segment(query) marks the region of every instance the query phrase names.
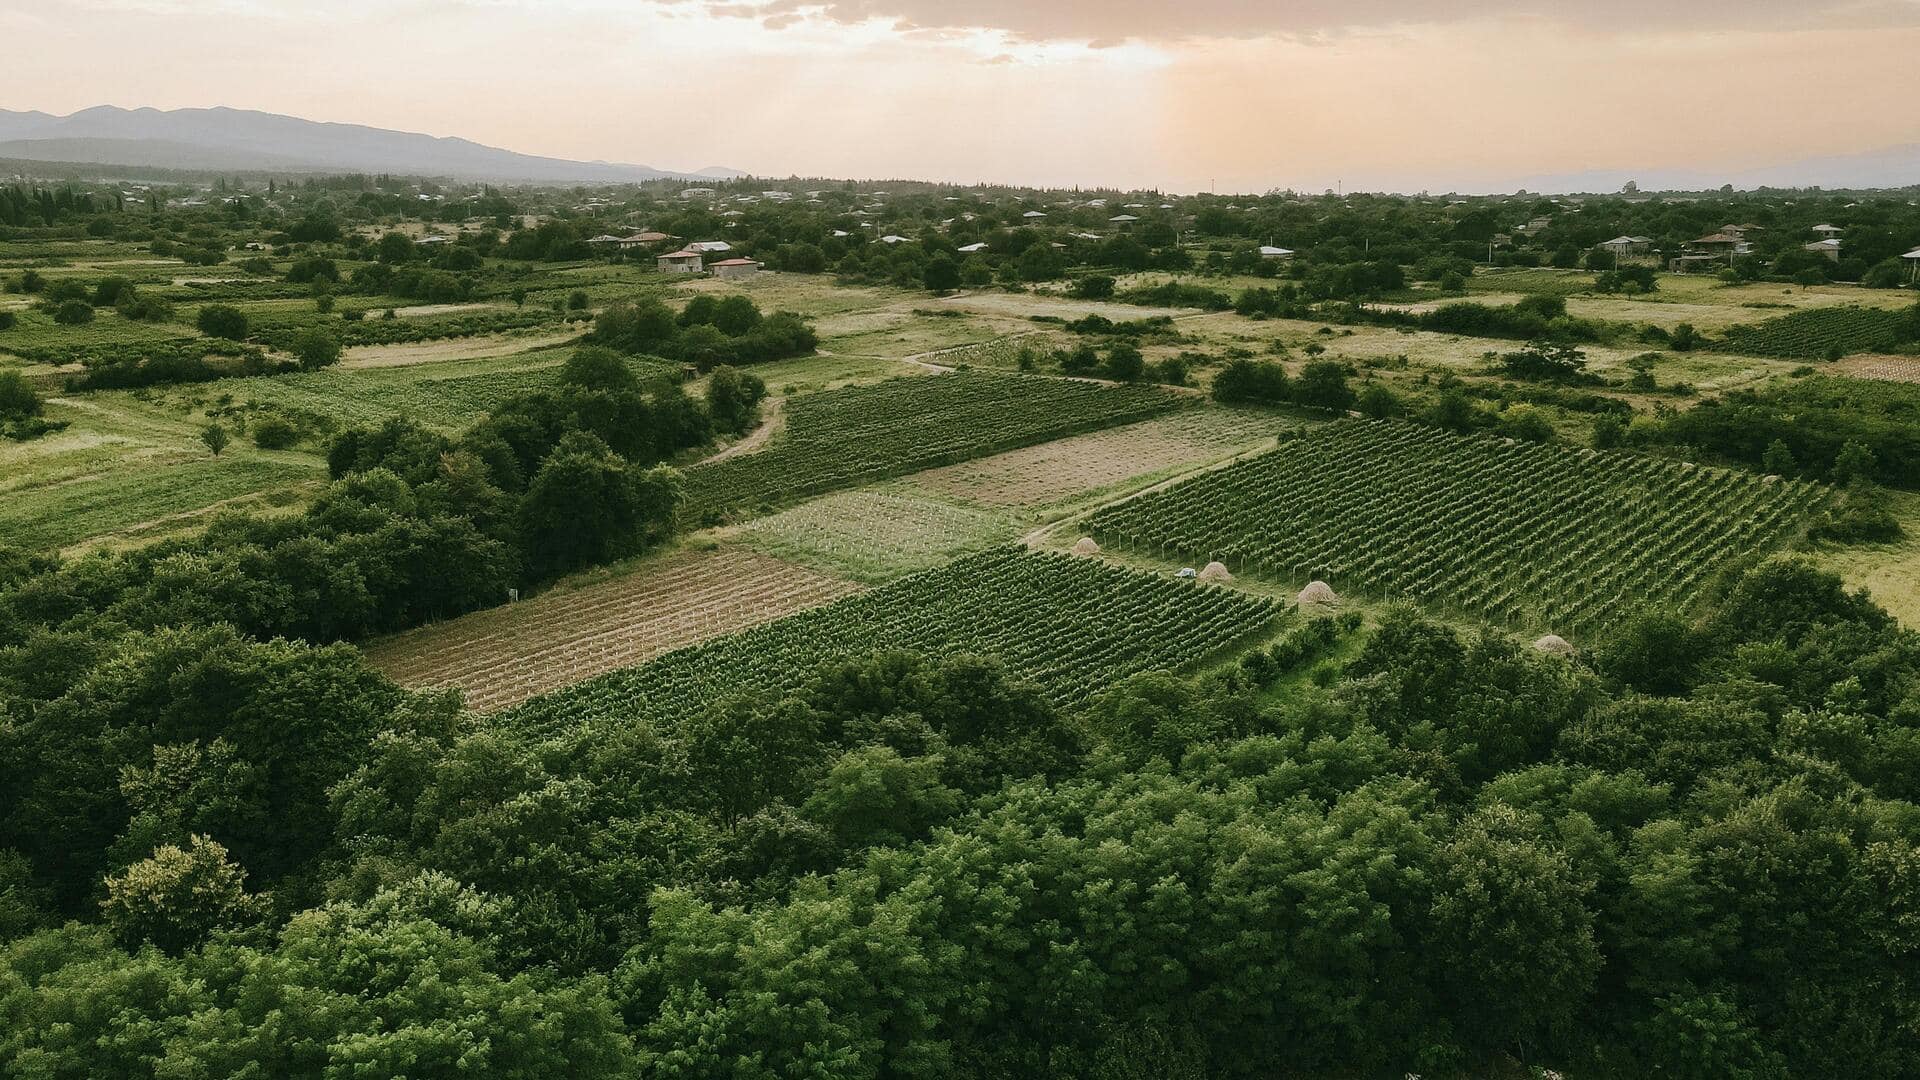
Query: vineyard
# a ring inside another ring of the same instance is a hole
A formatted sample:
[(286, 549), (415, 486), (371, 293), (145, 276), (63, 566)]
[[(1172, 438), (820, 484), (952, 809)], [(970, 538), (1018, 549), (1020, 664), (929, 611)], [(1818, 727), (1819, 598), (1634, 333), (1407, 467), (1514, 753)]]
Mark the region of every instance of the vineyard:
[(1685, 606), (1730, 559), (1783, 542), (1827, 496), (1822, 487), (1622, 453), (1565, 450), (1492, 438), (1452, 436), (1431, 428), (1393, 422), (1346, 421), (1283, 438), (1280, 449), (1094, 514), (1089, 530), (1102, 544), (1196, 561), (1219, 558), (1231, 569), (1294, 581), (1325, 579), (1339, 591), (1382, 598), (1404, 598), (1505, 622), (1568, 633), (1601, 628), (1644, 602)]
[(121, 462), (110, 472), (65, 483), (0, 492), (0, 542), (30, 549), (55, 549), (177, 515), (188, 514), (222, 501), (325, 478), (322, 465), (286, 458), (228, 457), (202, 458), (156, 468)]
[(1007, 513), (942, 498), (903, 482), (845, 491), (812, 500), (737, 528), (741, 541), (778, 557), (826, 569), (864, 582), (877, 583), (934, 567), (965, 554), (981, 551), (1010, 540), (1025, 529)]
[(1754, 326), (1729, 327), (1724, 336), (1725, 350), (1750, 355), (1788, 359), (1822, 359), (1864, 352), (1881, 352), (1920, 338), (1920, 329), (1911, 313), (1875, 308), (1839, 306), (1809, 309), (1771, 319)]
[(459, 687), (471, 709), (493, 711), (609, 671), (645, 662), (655, 656), (833, 600), (857, 589), (856, 585), (755, 553), (724, 549), (678, 552), (612, 578), (575, 589), (554, 592), (408, 632), (368, 646), (368, 660), (400, 684), (413, 688)]
[(1135, 672), (1187, 666), (1266, 629), (1280, 611), (1276, 601), (1215, 586), (1192, 584), (1114, 567), (1097, 560), (1000, 548), (729, 637), (722, 638), (528, 702), (504, 716), (508, 724), (536, 731), (580, 723), (664, 722), (740, 694), (789, 690), (824, 663), (895, 649), (942, 655), (965, 653), (999, 656), (1014, 675), (1032, 680), (1061, 705), (1074, 705)]
[(1180, 398), (1144, 385), (1112, 387), (1088, 382), (970, 371), (930, 377), (911, 377), (794, 398), (786, 404), (787, 428), (762, 450), (695, 467), (687, 472), (688, 504), (694, 520), (715, 520), (731, 509), (748, 509), (952, 463), (1162, 414), (1179, 406)]
[(987, 458), (936, 469), (915, 477), (915, 484), (988, 506), (1039, 506), (1080, 497), (1135, 479), (1202, 464), (1254, 448), (1303, 421), (1271, 412), (1216, 407), (1184, 410), (1172, 415), (1010, 451)]

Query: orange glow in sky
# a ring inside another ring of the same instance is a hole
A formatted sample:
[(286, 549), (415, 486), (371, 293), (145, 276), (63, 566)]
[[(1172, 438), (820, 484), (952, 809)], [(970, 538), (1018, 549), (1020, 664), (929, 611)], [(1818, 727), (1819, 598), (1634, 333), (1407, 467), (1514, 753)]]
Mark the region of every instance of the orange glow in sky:
[(720, 164), (761, 174), (1158, 187), (1173, 191), (1359, 188), (1508, 190), (1531, 177), (1596, 169), (1731, 169), (1920, 143), (1920, 3), (1910, 0), (1612, 1), (1199, 0), (935, 3), (930, 0), (410, 0), (322, 5), (264, 0), (42, 0), (0, 8), (0, 41), (7, 42), (0, 107), (66, 113), (93, 105), (232, 106), (467, 138), (528, 153), (689, 169)]

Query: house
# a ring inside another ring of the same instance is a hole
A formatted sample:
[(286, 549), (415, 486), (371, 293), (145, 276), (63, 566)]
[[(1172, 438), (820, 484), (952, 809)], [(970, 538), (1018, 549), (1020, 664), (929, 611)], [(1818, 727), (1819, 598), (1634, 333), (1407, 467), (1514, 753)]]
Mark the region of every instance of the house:
[(1043, 219), (1047, 217), (1046, 213), (1037, 211), (1027, 211), (1021, 216), (1028, 221)]
[(616, 242), (621, 250), (626, 250), (648, 246), (676, 239), (670, 235), (654, 231), (647, 231), (634, 234), (622, 238), (618, 238)]
[[(980, 252), (986, 250), (988, 246), (986, 242), (975, 242), (970, 244), (959, 247), (957, 251), (964, 254), (971, 254)], [(1920, 252), (1916, 252), (1916, 256), (1920, 258)]]
[(1753, 246), (1739, 236), (1722, 231), (1683, 243), (1683, 253), (1669, 260), (1669, 269), (1675, 272), (1686, 272), (1706, 269), (1714, 265), (1729, 263), (1734, 256), (1750, 254)]
[(698, 273), (704, 270), (702, 253), (689, 249), (685, 249), (659, 256), (656, 260), (657, 269), (662, 272), (687, 273)]
[(595, 246), (618, 245), (622, 243), (622, 238), (607, 234), (601, 234), (584, 241), (589, 245)]
[(1827, 223), (1812, 227), (1811, 231), (1819, 235), (1824, 239), (1832, 239), (1837, 238), (1845, 231), (1841, 228)]
[(1110, 224), (1118, 225), (1123, 227), (1127, 227), (1140, 220), (1138, 217), (1130, 214), (1120, 214), (1109, 218)]
[(717, 189), (706, 187), (690, 187), (681, 190), (678, 196), (682, 199), (710, 198), (718, 194)]
[(1907, 262), (1910, 280), (1920, 280), (1920, 246), (1900, 257)]
[(1643, 254), (1650, 250), (1651, 239), (1647, 237), (1623, 235), (1597, 245), (1601, 249), (1612, 254), (1617, 258), (1630, 255)]
[(908, 242), (909, 238), (895, 234), (888, 234), (879, 238), (880, 242), (892, 245)]
[(421, 245), (434, 245), (452, 243), (452, 238), (445, 235), (437, 234), (422, 237), (416, 242)]
[(1842, 241), (1837, 238), (1831, 237), (1803, 245), (1803, 250), (1823, 255), (1833, 261), (1838, 262), (1841, 256)]
[(686, 250), (702, 254), (711, 253), (723, 253), (733, 250), (728, 242), (720, 240), (711, 240), (691, 243), (686, 246)]
[(754, 260), (742, 258), (734, 258), (713, 263), (710, 268), (717, 278), (729, 279), (753, 276), (760, 271), (762, 264)]
[(1259, 254), (1262, 259), (1271, 260), (1289, 260), (1296, 254), (1293, 250), (1270, 245), (1264, 245), (1259, 248)]

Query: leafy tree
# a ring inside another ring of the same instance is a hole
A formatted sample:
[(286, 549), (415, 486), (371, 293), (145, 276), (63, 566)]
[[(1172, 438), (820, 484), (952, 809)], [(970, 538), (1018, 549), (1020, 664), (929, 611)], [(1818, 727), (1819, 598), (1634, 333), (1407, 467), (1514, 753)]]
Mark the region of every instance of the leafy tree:
[(165, 844), (120, 874), (106, 879), (106, 898), (102, 904), (105, 920), (119, 941), (130, 948), (149, 943), (174, 956), (202, 943), (215, 931), (237, 929), (260, 917), (263, 900), (244, 891), (246, 872), (228, 860), (226, 848), (205, 836), (191, 836), (185, 849)]
[(527, 539), (530, 567), (537, 576), (551, 576), (584, 566), (606, 562), (634, 552), (671, 532), (681, 497), (678, 473), (664, 467), (644, 471), (632, 468), (595, 435), (578, 431), (565, 435), (530, 481), (522, 510), (522, 528)]
[(1284, 366), (1275, 362), (1241, 359), (1231, 361), (1215, 376), (1212, 386), (1212, 396), (1223, 403), (1281, 403), (1292, 399), (1292, 386)]
[(390, 265), (399, 265), (411, 262), (417, 257), (418, 245), (407, 234), (397, 231), (391, 231), (382, 235), (376, 246), (375, 253), (377, 259), (382, 263)]
[(325, 329), (317, 327), (301, 330), (293, 340), (293, 352), (302, 371), (315, 371), (338, 363), (341, 357), (342, 349), (338, 339)]
[(1832, 474), (1836, 483), (1844, 484), (1858, 480), (1872, 480), (1877, 473), (1877, 461), (1871, 449), (1861, 442), (1849, 440), (1835, 458)]
[(941, 253), (929, 258), (922, 272), (922, 283), (927, 290), (936, 295), (944, 295), (959, 287), (962, 279), (958, 264), (948, 255)]
[(717, 367), (710, 373), (706, 394), (706, 404), (716, 426), (727, 431), (743, 432), (749, 427), (757, 413), (757, 407), (765, 395), (765, 382), (758, 377), (726, 365)]
[(1308, 363), (1292, 387), (1293, 398), (1298, 403), (1305, 406), (1343, 412), (1352, 407), (1357, 396), (1347, 383), (1348, 369), (1342, 361), (1319, 360)]
[(1784, 476), (1790, 476), (1795, 474), (1797, 466), (1790, 449), (1782, 439), (1774, 439), (1768, 445), (1762, 456), (1760, 464), (1763, 471), (1769, 474)]
[(230, 442), (230, 437), (225, 428), (216, 423), (209, 425), (201, 431), (200, 438), (214, 456), (218, 456)]
[(43, 398), (18, 369), (10, 368), (0, 371), (0, 422), (22, 420), (39, 415), (43, 407)]
[(246, 315), (239, 309), (230, 305), (210, 304), (201, 308), (196, 319), (198, 328), (208, 336), (238, 341), (246, 338), (250, 329)]
[(1508, 375), (1521, 379), (1569, 382), (1579, 380), (1586, 366), (1585, 353), (1569, 346), (1546, 343), (1536, 343), (1523, 350), (1501, 354), (1502, 366)]
[(1113, 297), (1115, 289), (1115, 280), (1111, 275), (1094, 274), (1083, 276), (1075, 280), (1069, 294), (1078, 299), (1105, 300)]
[(95, 316), (94, 308), (83, 300), (66, 300), (53, 309), (53, 320), (60, 325), (82, 325), (92, 322)]
[(1109, 378), (1120, 381), (1133, 382), (1143, 378), (1145, 371), (1145, 362), (1140, 349), (1130, 342), (1122, 341), (1114, 343), (1110, 348), (1103, 368)]
[(622, 354), (613, 349), (602, 346), (582, 345), (571, 352), (561, 368), (560, 380), (563, 385), (580, 389), (610, 392), (630, 392), (639, 390), (639, 379)]
[(1356, 405), (1361, 414), (1370, 419), (1384, 419), (1400, 415), (1404, 408), (1400, 398), (1380, 383), (1369, 383), (1359, 393), (1356, 399)]

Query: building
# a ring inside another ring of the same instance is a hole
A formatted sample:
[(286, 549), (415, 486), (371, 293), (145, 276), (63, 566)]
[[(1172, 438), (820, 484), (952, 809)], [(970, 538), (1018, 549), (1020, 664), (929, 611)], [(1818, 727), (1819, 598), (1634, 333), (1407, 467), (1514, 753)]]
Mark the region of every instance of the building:
[(1270, 245), (1264, 245), (1259, 248), (1259, 254), (1262, 259), (1269, 260), (1289, 260), (1296, 254), (1293, 250)]
[(1909, 280), (1920, 280), (1920, 246), (1913, 250), (1903, 255), (1902, 259), (1906, 261), (1909, 269)]
[[(959, 247), (957, 251), (964, 254), (972, 254), (987, 250), (988, 245), (984, 242), (975, 242), (970, 244)], [(1920, 252), (1916, 252), (1916, 256), (1920, 256)]]
[(879, 238), (880, 242), (890, 245), (894, 245), (902, 243), (908, 242), (909, 238), (895, 234), (888, 234)]
[(713, 263), (710, 268), (715, 276), (724, 279), (730, 279), (753, 276), (760, 271), (762, 264), (751, 259), (735, 258)]
[(1031, 221), (1047, 218), (1046, 213), (1035, 210), (1026, 212), (1022, 215), (1023, 219)]
[(1733, 257), (1751, 253), (1752, 245), (1738, 236), (1723, 231), (1686, 242), (1683, 246), (1683, 253), (1669, 261), (1669, 268), (1677, 273), (1705, 269), (1712, 265), (1730, 263)]
[(656, 260), (657, 269), (662, 272), (691, 273), (701, 273), (704, 269), (703, 258), (700, 252), (688, 249), (677, 251), (659, 256)]
[(622, 238), (607, 234), (603, 234), (588, 239), (584, 242), (591, 246), (600, 247), (622, 244)]
[(710, 198), (718, 194), (717, 189), (706, 187), (690, 187), (681, 190), (678, 196), (682, 199)]
[(703, 254), (727, 252), (733, 250), (728, 242), (720, 240), (711, 240), (687, 244), (685, 250)]
[(1823, 239), (1832, 239), (1837, 238), (1845, 231), (1841, 228), (1827, 223), (1812, 227), (1811, 231), (1818, 235)]
[(1624, 235), (1602, 243), (1597, 246), (1617, 257), (1644, 254), (1650, 250), (1651, 239), (1643, 236), (1628, 236)]
[(1842, 243), (1840, 239), (1830, 237), (1803, 245), (1803, 250), (1823, 255), (1835, 262), (1840, 261)]
[(617, 239), (618, 246), (623, 250), (643, 247), (670, 241), (676, 238), (668, 234), (656, 231), (644, 231)]
[(1120, 214), (1109, 218), (1110, 224), (1127, 227), (1140, 220), (1137, 216), (1129, 214)]

